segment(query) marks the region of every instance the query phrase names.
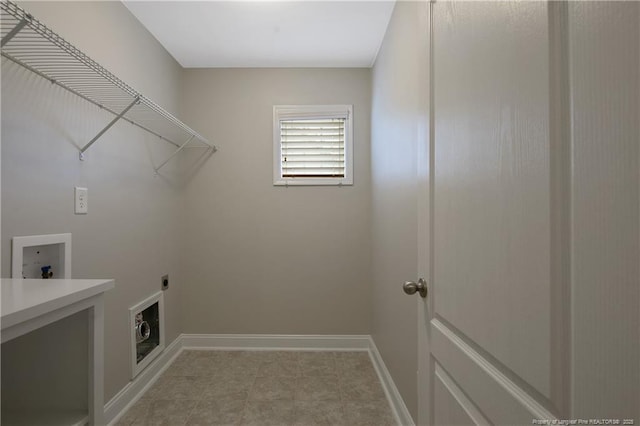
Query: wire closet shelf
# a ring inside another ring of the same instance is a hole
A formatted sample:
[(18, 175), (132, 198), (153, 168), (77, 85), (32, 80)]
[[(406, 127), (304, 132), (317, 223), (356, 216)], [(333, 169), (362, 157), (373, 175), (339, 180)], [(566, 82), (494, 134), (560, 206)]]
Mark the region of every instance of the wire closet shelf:
[(69, 91), (115, 116), (100, 132), (80, 149), (80, 159), (83, 159), (83, 153), (120, 119), (126, 121), (156, 136), (160, 139), (175, 146), (176, 150), (163, 162), (153, 168), (156, 172), (165, 165), (177, 154), (189, 145), (202, 147), (215, 152), (218, 148), (202, 136), (152, 101), (135, 90), (47, 27), (11, 1), (1, 0), (0, 7), (1, 56)]

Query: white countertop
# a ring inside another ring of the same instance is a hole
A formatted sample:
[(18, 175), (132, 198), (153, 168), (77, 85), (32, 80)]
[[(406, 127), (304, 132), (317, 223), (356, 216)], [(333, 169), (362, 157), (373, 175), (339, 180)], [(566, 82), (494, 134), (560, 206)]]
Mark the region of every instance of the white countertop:
[(114, 280), (109, 279), (1, 279), (1, 328), (4, 329), (66, 306), (102, 293), (114, 287)]

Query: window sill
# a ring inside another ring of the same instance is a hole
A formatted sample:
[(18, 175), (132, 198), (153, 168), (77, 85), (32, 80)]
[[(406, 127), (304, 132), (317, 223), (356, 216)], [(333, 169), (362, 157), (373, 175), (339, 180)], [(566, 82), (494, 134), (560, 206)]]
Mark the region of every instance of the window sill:
[(335, 179), (329, 178), (325, 179), (321, 178), (305, 179), (301, 179), (279, 179), (274, 181), (273, 184), (275, 186), (352, 186), (353, 184), (352, 179), (345, 178), (341, 179)]

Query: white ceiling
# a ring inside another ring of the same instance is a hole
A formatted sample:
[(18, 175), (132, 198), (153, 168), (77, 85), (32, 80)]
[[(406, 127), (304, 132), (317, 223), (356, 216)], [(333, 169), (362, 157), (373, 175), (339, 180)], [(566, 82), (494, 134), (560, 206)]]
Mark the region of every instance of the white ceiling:
[(200, 67), (368, 67), (372, 65), (384, 36), (394, 5), (394, 1), (315, 1), (308, 0), (284, 1), (139, 1), (124, 0), (124, 4), (182, 66), (187, 68)]

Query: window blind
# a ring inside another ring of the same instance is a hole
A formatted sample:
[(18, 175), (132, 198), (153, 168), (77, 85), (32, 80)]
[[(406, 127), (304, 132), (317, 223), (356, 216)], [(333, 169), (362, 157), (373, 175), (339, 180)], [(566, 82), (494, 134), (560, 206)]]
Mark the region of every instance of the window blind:
[(280, 119), (281, 155), (281, 163), (282, 177), (287, 178), (343, 178), (345, 174), (345, 130), (346, 118), (327, 118), (323, 119)]

